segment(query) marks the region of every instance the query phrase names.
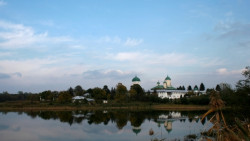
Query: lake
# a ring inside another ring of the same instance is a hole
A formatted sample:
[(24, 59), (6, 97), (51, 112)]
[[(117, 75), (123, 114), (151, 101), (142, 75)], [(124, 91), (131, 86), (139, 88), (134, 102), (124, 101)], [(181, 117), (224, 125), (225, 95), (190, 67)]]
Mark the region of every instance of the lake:
[[(197, 140), (201, 137), (199, 133), (209, 129), (212, 125), (206, 118), (202, 123), (199, 117), (200, 116), (207, 111), (204, 111), (145, 111), (115, 110), (104, 110), (102, 111), (46, 111), (12, 112), (0, 112), (0, 133), (1, 141), (79, 141), (117, 141), (115, 140), (124, 141), (130, 140), (143, 141), (149, 141), (154, 139), (177, 140), (186, 140), (188, 135), (197, 134)], [(152, 135), (148, 134), (151, 129), (154, 134)]]

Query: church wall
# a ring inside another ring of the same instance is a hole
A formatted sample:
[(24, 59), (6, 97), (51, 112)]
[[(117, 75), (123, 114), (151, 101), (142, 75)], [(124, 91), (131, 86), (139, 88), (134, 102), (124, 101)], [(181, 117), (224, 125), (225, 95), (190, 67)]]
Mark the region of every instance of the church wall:
[[(159, 97), (163, 99), (164, 98), (174, 99), (178, 99), (182, 96), (183, 98), (186, 93), (186, 91), (181, 92), (183, 91), (176, 91), (172, 90), (174, 91), (164, 90), (166, 91), (162, 90), (161, 91), (157, 91), (158, 95), (158, 97)], [(172, 94), (169, 94), (170, 93)]]

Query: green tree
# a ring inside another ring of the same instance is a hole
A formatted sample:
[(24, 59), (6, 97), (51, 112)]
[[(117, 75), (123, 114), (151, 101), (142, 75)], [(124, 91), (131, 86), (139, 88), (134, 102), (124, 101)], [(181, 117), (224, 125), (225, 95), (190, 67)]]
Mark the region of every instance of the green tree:
[(116, 92), (116, 89), (112, 87), (110, 93), (110, 99), (112, 99), (113, 100), (115, 96)]
[(127, 91), (128, 93), (126, 86), (125, 86), (120, 83), (119, 83), (116, 88), (116, 92), (115, 99), (117, 102), (125, 102), (127, 99)]
[(188, 89), (188, 91), (192, 91), (192, 88), (189, 84)]
[(236, 85), (237, 91), (241, 91), (243, 93), (249, 93), (250, 91), (250, 66), (247, 66), (243, 72), (242, 73), (242, 74), (245, 78), (245, 80), (239, 80)]
[(40, 95), (41, 99), (45, 100), (46, 101), (53, 101), (53, 97), (54, 98), (52, 93), (49, 89), (48, 91), (43, 91)]
[(109, 99), (107, 100), (111, 99), (111, 92), (108, 87), (107, 85), (104, 85), (103, 89), (106, 93), (106, 99)]
[(201, 83), (200, 86), (200, 91), (204, 91), (205, 89), (205, 87), (203, 83)]
[(51, 90), (47, 91), (48, 97), (48, 99), (51, 103), (54, 99), (54, 96), (52, 92), (50, 91)]
[(183, 98), (181, 95), (180, 100), (181, 104), (188, 104), (188, 101), (186, 97), (184, 96)]
[(177, 87), (177, 90), (182, 90), (182, 86), (178, 86), (180, 87)]
[(182, 90), (185, 90), (185, 86), (182, 86)]
[(63, 91), (59, 92), (59, 97), (58, 95), (57, 101), (60, 103), (70, 103), (72, 101), (72, 97), (68, 91)]
[(10, 94), (6, 91), (3, 91), (2, 95), (3, 94), (7, 95)]
[(104, 90), (100, 88), (97, 87), (93, 89), (93, 96), (96, 101), (100, 100), (107, 99), (107, 96), (105, 90)]
[(135, 89), (130, 89), (129, 92), (129, 96), (130, 100), (135, 101), (136, 99), (136, 97), (137, 93)]
[(107, 93), (105, 94), (110, 94), (110, 91), (107, 85), (104, 85), (103, 90)]
[(84, 91), (80, 85), (77, 85), (74, 90), (75, 94), (75, 95), (80, 96), (82, 96), (84, 92)]
[(131, 86), (130, 90), (135, 90), (135, 92), (136, 92), (134, 96), (135, 96), (134, 99), (137, 100), (142, 100), (145, 95), (145, 93), (141, 86), (139, 84), (135, 84)]
[(221, 91), (221, 89), (219, 85), (217, 83), (216, 87), (216, 91)]
[(242, 73), (242, 74), (245, 78), (245, 80), (239, 80), (236, 85), (236, 96), (238, 97), (238, 101), (241, 106), (242, 104), (242, 107), (248, 107), (249, 109), (250, 105), (250, 95), (249, 97), (250, 93), (250, 68), (248, 65), (243, 72)]
[(72, 87), (71, 86), (68, 90), (68, 91), (72, 97), (73, 95), (74, 97), (74, 91)]
[(89, 93), (92, 97), (93, 93), (93, 89), (89, 88), (87, 91), (87, 93)]

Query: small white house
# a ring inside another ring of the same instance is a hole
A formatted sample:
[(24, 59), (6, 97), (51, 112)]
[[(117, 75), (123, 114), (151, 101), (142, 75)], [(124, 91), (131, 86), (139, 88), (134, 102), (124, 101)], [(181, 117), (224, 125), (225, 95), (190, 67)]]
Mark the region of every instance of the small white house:
[(106, 104), (109, 102), (107, 100), (103, 100), (103, 103)]
[(90, 102), (94, 102), (95, 100), (90, 98), (86, 98), (87, 101)]
[(77, 100), (84, 100), (86, 98), (82, 96), (76, 96), (72, 98), (72, 102), (75, 102)]
[(89, 98), (87, 98), (83, 96), (76, 96), (72, 98), (72, 102), (75, 102), (77, 100), (84, 100), (85, 99), (89, 102), (94, 102), (96, 100)]

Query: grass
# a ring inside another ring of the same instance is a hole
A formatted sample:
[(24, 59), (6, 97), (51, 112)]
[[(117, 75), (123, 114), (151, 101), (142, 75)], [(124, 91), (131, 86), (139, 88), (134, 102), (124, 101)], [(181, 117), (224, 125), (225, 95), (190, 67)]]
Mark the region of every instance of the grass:
[(57, 103), (43, 102), (35, 101), (37, 102), (23, 101), (14, 101), (10, 102), (6, 102), (0, 103), (0, 110), (79, 110), (79, 109), (83, 110), (87, 110), (94, 109), (92, 110), (105, 109), (135, 109), (133, 110), (140, 109), (160, 110), (206, 110), (210, 108), (207, 106), (191, 105), (187, 105), (167, 104), (160, 104), (145, 102), (139, 102), (119, 103), (111, 102), (107, 104), (92, 104), (94, 105), (86, 104), (76, 104), (72, 103), (64, 104)]

